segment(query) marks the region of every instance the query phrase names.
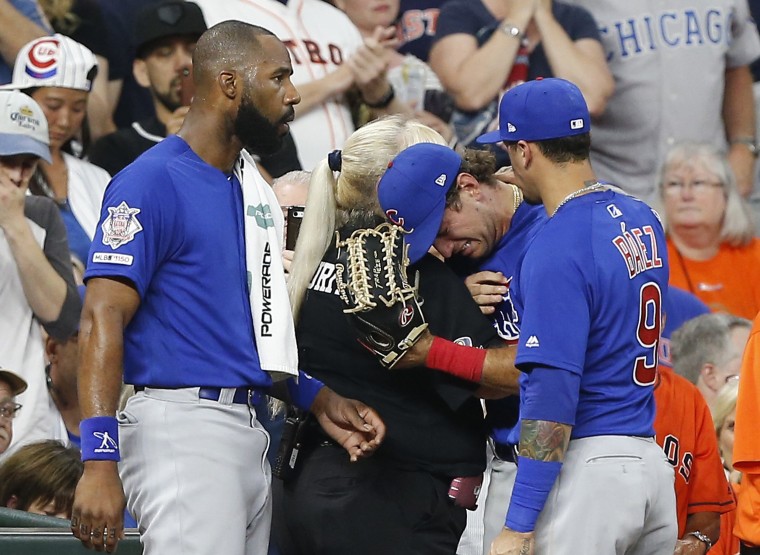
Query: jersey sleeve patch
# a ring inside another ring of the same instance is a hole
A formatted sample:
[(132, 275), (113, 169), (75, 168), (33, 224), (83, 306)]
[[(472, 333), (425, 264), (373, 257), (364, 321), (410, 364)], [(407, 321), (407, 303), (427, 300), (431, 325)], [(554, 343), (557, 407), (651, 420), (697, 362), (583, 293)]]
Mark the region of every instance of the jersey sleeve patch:
[(92, 261), (96, 263), (103, 263), (130, 266), (133, 264), (134, 257), (131, 255), (115, 253), (97, 252), (92, 254)]
[(136, 235), (144, 229), (136, 216), (142, 211), (137, 208), (131, 208), (123, 201), (116, 207), (107, 207), (109, 214), (100, 226), (103, 233), (102, 241), (104, 245), (110, 246), (114, 250), (132, 241)]

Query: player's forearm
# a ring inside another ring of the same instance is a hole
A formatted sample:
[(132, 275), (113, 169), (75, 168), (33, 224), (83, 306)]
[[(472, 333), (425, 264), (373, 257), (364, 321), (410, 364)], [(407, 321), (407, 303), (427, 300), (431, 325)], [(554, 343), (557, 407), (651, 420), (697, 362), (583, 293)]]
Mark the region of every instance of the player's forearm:
[(572, 430), (572, 426), (556, 422), (541, 420), (521, 420), (521, 431), (518, 455), (540, 461), (547, 462), (563, 462), (569, 443)]
[(35, 38), (45, 36), (47, 31), (26, 17), (14, 7), (10, 1), (6, 0), (0, 0), (0, 25), (5, 31), (0, 34), (0, 54), (9, 66), (13, 66), (16, 57), (20, 49), (27, 43)]
[(21, 218), (5, 226), (3, 230), (7, 239), (20, 276), (25, 296), (30, 307), (38, 319), (43, 322), (52, 322), (59, 318), (65, 300), (67, 288), (65, 280), (57, 273), (46, 257), (42, 249), (36, 241), (26, 219)]
[(583, 39), (577, 43), (572, 40), (548, 10), (537, 12), (535, 20), (540, 32), (542, 44), (554, 76), (568, 80), (576, 84), (582, 92), (592, 116), (598, 116), (603, 113), (607, 102), (614, 92), (614, 80), (605, 60), (603, 48), (600, 43), (591, 39)]
[(123, 357), (124, 347), (123, 336), (125, 324), (120, 314), (107, 305), (104, 300), (92, 308), (93, 303), (86, 303), (82, 316), (79, 335), (79, 352), (78, 393), (82, 418), (101, 416), (115, 416), (121, 389), (123, 373)]

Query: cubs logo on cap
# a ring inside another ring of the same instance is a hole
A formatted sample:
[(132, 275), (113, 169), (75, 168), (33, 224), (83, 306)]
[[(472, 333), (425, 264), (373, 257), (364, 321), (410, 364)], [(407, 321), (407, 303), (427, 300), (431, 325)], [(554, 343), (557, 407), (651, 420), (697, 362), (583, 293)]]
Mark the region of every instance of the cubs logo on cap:
[(396, 156), (378, 183), (378, 199), (383, 210), (390, 221), (402, 227), (407, 233), (404, 238), (409, 247), (408, 255), (411, 262), (416, 262), (422, 258), (432, 245), (438, 233), (445, 209), (446, 196), (450, 188), (455, 185), (461, 164), (461, 157), (449, 147), (431, 143), (421, 143), (409, 147)]
[(86, 47), (70, 38), (60, 34), (35, 39), (24, 45), (17, 55), (14, 67), (12, 81), (9, 85), (3, 85), (0, 89), (11, 89), (22, 90), (37, 87), (56, 87), (90, 91), (97, 72), (97, 61), (94, 54)]
[(538, 79), (521, 84), (509, 90), (501, 99), (499, 110), (499, 129), (482, 135), (476, 141), (483, 144), (505, 141), (514, 142), (521, 140), (532, 141), (547, 140), (588, 133), (590, 129), (590, 117), (587, 105), (579, 88), (569, 81), (557, 78)]

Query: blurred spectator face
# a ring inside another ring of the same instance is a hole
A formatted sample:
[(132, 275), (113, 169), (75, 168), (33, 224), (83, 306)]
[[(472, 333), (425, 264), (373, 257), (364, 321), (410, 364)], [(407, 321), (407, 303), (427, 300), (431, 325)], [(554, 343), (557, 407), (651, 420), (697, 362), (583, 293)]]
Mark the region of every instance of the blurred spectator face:
[(142, 86), (149, 89), (154, 97), (171, 113), (181, 106), (181, 78), (184, 70), (192, 68), (192, 55), (197, 40), (195, 36), (175, 36), (158, 40), (143, 59), (138, 58), (134, 61), (133, 70), (136, 81)]
[(12, 419), (15, 414), (15, 403), (13, 400), (12, 390), (10, 384), (0, 378), (0, 454), (6, 451), (12, 440)]
[(681, 227), (698, 226), (706, 226), (711, 228), (720, 229), (726, 208), (726, 195), (720, 179), (713, 173), (707, 170), (699, 160), (692, 163), (682, 163), (669, 167), (663, 175), (663, 193), (666, 217), (669, 225)]
[(718, 436), (718, 441), (719, 451), (724, 460), (724, 467), (730, 471), (733, 471), (732, 455), (733, 451), (735, 416), (736, 412), (734, 408), (726, 417), (720, 429)]
[(40, 105), (46, 117), (48, 123), (50, 140), (50, 147), (52, 151), (58, 150), (80, 131), (87, 108), (88, 91), (57, 87), (42, 87), (31, 93), (32, 98)]
[(398, 15), (400, 0), (336, 0), (335, 5), (340, 9), (346, 13), (349, 18), (359, 29), (371, 32), (377, 26), (387, 27), (394, 23)]
[(36, 168), (38, 160), (37, 156), (29, 154), (21, 154), (12, 156), (0, 156), (0, 171), (12, 181), (16, 186), (24, 189), (28, 188), (29, 182)]
[(32, 502), (26, 511), (30, 513), (55, 517), (65, 519), (70, 519), (70, 512), (65, 510), (57, 511), (55, 507), (55, 501), (51, 501), (44, 505), (44, 501), (38, 499)]
[(730, 331), (728, 352), (723, 363), (719, 365), (715, 365), (719, 384), (723, 385), (732, 379), (738, 378), (741, 366), (743, 352), (749, 337), (750, 332), (749, 328), (736, 326)]

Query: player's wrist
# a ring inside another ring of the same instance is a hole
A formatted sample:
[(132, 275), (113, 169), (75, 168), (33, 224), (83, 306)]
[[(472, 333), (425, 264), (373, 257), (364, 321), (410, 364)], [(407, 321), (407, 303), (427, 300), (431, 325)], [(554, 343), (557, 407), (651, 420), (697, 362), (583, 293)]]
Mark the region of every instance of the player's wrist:
[(107, 461), (118, 462), (120, 458), (118, 423), (117, 418), (110, 416), (98, 416), (84, 419), (80, 423), (81, 451), (82, 461)]
[(518, 470), (506, 518), (505, 527), (517, 532), (529, 533), (534, 531), (539, 516), (561, 470), (562, 463), (551, 461), (542, 461), (526, 457), (518, 456)]
[(482, 377), (487, 351), (479, 348), (461, 345), (436, 336), (433, 339), (425, 361), (427, 367), (448, 373), (471, 382), (480, 383)]

